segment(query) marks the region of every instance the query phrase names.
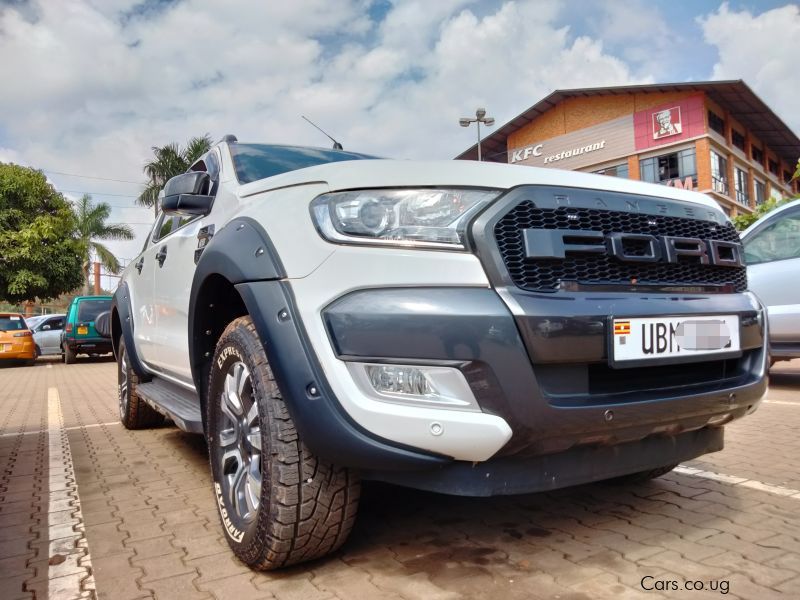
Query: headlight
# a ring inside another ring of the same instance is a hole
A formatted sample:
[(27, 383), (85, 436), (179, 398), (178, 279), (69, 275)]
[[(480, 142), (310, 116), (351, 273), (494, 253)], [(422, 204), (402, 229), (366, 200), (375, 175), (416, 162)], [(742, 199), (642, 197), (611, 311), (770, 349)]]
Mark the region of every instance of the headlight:
[(400, 190), (365, 190), (333, 193), (320, 196), (312, 202), (311, 213), (316, 226), (325, 239), (339, 243), (360, 243), (464, 249), (466, 245), (465, 228), (470, 218), (501, 193), (497, 190), (455, 189), (404, 189)]

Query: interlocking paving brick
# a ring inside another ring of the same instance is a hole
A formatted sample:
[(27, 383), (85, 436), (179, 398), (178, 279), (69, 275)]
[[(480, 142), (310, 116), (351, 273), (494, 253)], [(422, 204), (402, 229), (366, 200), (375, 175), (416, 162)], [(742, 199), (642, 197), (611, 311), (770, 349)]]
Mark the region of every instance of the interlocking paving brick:
[(131, 564), (136, 567), (140, 567), (144, 572), (144, 576), (141, 581), (145, 583), (159, 579), (165, 579), (179, 575), (195, 574), (193, 578), (199, 577), (197, 570), (183, 563), (181, 552), (174, 552), (170, 554), (164, 554), (157, 556), (143, 558), (139, 556), (131, 558)]
[(245, 573), (252, 575), (251, 570), (237, 559), (235, 557), (232, 552), (221, 552), (223, 553), (193, 559), (186, 561), (186, 565), (196, 569), (200, 574), (199, 582), (205, 582)]
[(336, 597), (332, 592), (324, 592), (312, 584), (310, 580), (312, 574), (296, 568), (297, 573), (290, 571), (265, 574), (255, 574), (252, 580), (259, 590), (271, 593), (278, 600), (329, 600)]
[(259, 589), (252, 583), (253, 573), (248, 570), (248, 572), (209, 581), (202, 581), (198, 580), (197, 585), (201, 590), (211, 592), (217, 600), (259, 600), (263, 599), (274, 598), (274, 595), (270, 591)]
[[(170, 426), (130, 432), (118, 425), (83, 426), (116, 421), (115, 372), (113, 363), (83, 362), (68, 367), (54, 362), (53, 369), (0, 369), (0, 442), (0, 598), (46, 597), (49, 562), (48, 524), (68, 543), (81, 536), (69, 527), (70, 501), (52, 499), (47, 488), (46, 389), (58, 386), (68, 436), (99, 598), (276, 598), (280, 600), (328, 600), (332, 598), (480, 598), (485, 597), (562, 599), (690, 597), (689, 592), (662, 593), (642, 590), (640, 580), (645, 575), (678, 580), (730, 581), (729, 598), (794, 597), (800, 586), (800, 500), (678, 473), (638, 486), (598, 485), (511, 498), (455, 498), (385, 486), (366, 486), (360, 517), (350, 541), (335, 556), (277, 573), (253, 573), (233, 557), (224, 538), (209, 481), (207, 448), (200, 437), (182, 433)], [(696, 468), (800, 489), (795, 461), (800, 445), (795, 432), (800, 408), (764, 405), (753, 415), (728, 427), (726, 450), (690, 463)], [(795, 374), (792, 386), (771, 387), (770, 396), (792, 395), (800, 384), (800, 370), (792, 363), (776, 370)], [(73, 481), (63, 476), (53, 478), (55, 489), (68, 489)], [(67, 570), (57, 585), (79, 585)], [(691, 593), (692, 598), (720, 597), (708, 591)]]
[(209, 600), (214, 598), (209, 592), (202, 592), (193, 584), (193, 579), (197, 577), (196, 573), (192, 573), (148, 582), (142, 585), (143, 590), (150, 591), (154, 597), (167, 599), (172, 598), (178, 598), (181, 600)]

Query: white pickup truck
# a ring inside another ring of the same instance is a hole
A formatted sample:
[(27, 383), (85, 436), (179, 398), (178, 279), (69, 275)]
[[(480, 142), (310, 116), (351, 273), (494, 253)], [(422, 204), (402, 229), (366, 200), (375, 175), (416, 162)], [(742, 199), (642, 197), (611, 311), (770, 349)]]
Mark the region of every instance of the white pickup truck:
[(765, 317), (759, 302), (748, 291), (738, 234), (714, 202), (700, 194), (616, 178), (547, 169), (457, 161), (426, 162), (385, 160), (340, 150), (240, 143), (228, 135), (185, 173), (167, 182), (158, 218), (142, 252), (125, 271), (112, 304), (110, 331), (118, 363), (120, 416), (128, 429), (152, 426), (168, 416), (182, 429), (206, 436), (220, 518), (235, 554), (254, 568), (271, 569), (323, 556), (343, 544), (355, 520), (361, 480), (378, 480), (445, 493), (477, 496), (533, 492), (610, 478), (659, 476), (683, 461), (723, 448), (723, 425), (754, 410), (766, 389)]

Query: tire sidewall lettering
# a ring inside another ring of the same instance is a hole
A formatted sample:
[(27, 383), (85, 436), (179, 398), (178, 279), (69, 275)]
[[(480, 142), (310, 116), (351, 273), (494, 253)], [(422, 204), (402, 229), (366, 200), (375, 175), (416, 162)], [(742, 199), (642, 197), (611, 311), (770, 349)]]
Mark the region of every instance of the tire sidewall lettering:
[[(215, 499), (223, 528), (228, 538), (237, 544), (248, 544), (257, 528), (258, 516), (250, 524), (240, 524), (234, 511), (229, 511), (219, 478), (220, 477), (218, 461), (220, 450), (217, 446), (219, 439), (219, 397), (226, 372), (232, 362), (241, 361), (253, 373), (253, 368), (242, 349), (239, 340), (229, 338), (215, 356), (212, 365), (211, 381), (213, 385), (209, 390), (208, 403), (213, 415), (208, 415), (213, 419), (214, 427), (208, 440), (210, 447), (209, 457), (212, 461), (212, 473)], [(255, 381), (253, 381), (253, 393), (255, 394)], [(259, 507), (259, 512), (263, 509)]]

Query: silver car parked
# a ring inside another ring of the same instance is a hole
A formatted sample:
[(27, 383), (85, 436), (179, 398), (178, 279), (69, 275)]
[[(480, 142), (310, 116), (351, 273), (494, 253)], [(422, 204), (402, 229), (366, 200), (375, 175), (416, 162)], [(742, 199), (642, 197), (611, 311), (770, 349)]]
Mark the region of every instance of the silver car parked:
[(748, 265), (748, 277), (749, 287), (768, 308), (769, 321), (770, 355), (773, 360), (788, 360), (800, 357), (800, 199), (786, 204), (768, 213), (742, 233), (746, 261)]
[(63, 352), (61, 345), (61, 334), (64, 327), (65, 319), (65, 314), (53, 314), (40, 319), (32, 328), (34, 341), (36, 345), (37, 356), (54, 355), (61, 355)]

